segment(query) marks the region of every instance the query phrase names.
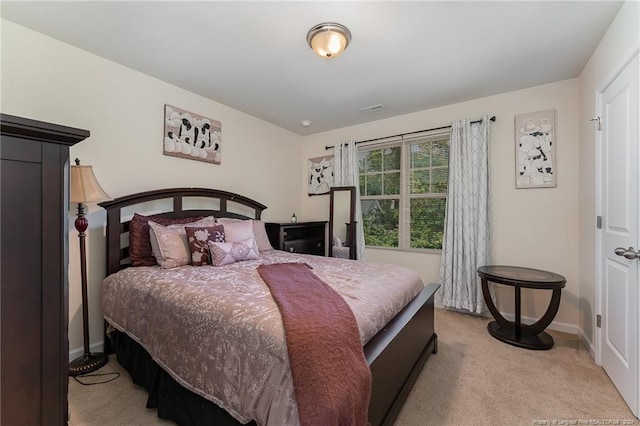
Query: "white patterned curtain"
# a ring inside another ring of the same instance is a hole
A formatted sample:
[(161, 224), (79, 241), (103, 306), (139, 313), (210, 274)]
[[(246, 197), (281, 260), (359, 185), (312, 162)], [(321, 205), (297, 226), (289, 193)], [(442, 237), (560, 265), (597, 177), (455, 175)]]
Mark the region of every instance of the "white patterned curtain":
[(362, 212), (360, 200), (359, 185), (359, 177), (358, 154), (356, 143), (353, 141), (349, 142), (334, 145), (334, 186), (355, 186), (356, 202), (355, 220), (356, 222), (355, 234), (356, 248), (356, 259), (360, 260), (364, 259), (365, 247), (365, 242), (362, 221)]
[(489, 116), (485, 116), (479, 123), (471, 123), (469, 119), (452, 122), (450, 145), (449, 172), (444, 238), (440, 265), (441, 301), (444, 306), (481, 314), (485, 309), (480, 280), (477, 273), (477, 268), (490, 263), (489, 181), (488, 174), (488, 147), (490, 128)]

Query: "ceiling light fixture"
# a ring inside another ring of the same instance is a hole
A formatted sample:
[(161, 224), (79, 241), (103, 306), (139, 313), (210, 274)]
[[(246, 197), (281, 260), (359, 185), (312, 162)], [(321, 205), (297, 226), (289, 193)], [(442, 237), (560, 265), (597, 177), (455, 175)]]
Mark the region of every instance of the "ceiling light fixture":
[(324, 58), (333, 58), (339, 56), (347, 47), (351, 40), (351, 32), (343, 25), (329, 22), (319, 24), (310, 29), (307, 35), (307, 41), (310, 47), (320, 56)]

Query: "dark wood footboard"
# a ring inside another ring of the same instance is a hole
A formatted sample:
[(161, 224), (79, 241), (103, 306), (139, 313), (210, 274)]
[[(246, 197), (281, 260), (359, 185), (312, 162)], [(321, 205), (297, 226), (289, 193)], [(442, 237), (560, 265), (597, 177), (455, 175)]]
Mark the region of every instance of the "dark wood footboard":
[(373, 378), (371, 401), (369, 407), (369, 422), (373, 425), (391, 425), (397, 417), (428, 357), (433, 353), (437, 353), (437, 336), (434, 331), (434, 295), (441, 285), (431, 283), (382, 330), (365, 346), (365, 355), (370, 366)]

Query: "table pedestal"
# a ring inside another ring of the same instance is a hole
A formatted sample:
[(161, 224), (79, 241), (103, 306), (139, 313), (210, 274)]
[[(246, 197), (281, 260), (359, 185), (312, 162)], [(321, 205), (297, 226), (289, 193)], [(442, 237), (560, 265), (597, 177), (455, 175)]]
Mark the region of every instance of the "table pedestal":
[[(547, 350), (552, 348), (554, 344), (553, 338), (544, 331), (553, 320), (558, 311), (561, 295), (561, 289), (565, 286), (566, 280), (560, 275), (550, 272), (528, 268), (489, 265), (478, 268), (478, 273), (481, 279), (483, 294), (487, 307), (495, 320), (488, 324), (487, 328), (490, 334), (495, 338), (506, 343), (523, 348), (537, 350)], [(544, 289), (553, 291), (550, 303), (545, 313), (538, 321), (530, 325), (522, 325), (521, 320), (521, 290), (523, 288)], [(489, 281), (514, 287), (515, 299), (515, 321), (508, 321), (497, 309), (490, 294), (488, 285)]]
[(488, 324), (487, 328), (490, 334), (495, 338), (509, 344), (527, 349), (538, 350), (547, 350), (552, 348), (554, 344), (553, 338), (547, 333), (543, 331), (536, 335), (525, 333), (521, 333), (519, 337), (517, 336), (515, 324), (510, 324), (502, 328), (496, 321), (493, 321)]

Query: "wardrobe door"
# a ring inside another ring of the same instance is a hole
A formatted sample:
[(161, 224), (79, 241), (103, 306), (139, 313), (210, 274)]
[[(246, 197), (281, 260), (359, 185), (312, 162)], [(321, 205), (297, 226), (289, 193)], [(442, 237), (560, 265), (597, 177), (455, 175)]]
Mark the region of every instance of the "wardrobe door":
[(0, 425), (64, 425), (68, 419), (67, 393), (68, 387), (68, 227), (69, 147), (89, 136), (89, 131), (2, 114), (0, 118), (0, 305)]
[(0, 205), (1, 231), (1, 266), (0, 319), (2, 344), (0, 348), (1, 370), (1, 399), (2, 415), (0, 423), (10, 425), (31, 425), (40, 424), (42, 416), (42, 304), (42, 219), (43, 211), (41, 202), (42, 188), (41, 143), (32, 143), (23, 153), (16, 149), (22, 142), (13, 138), (3, 137), (0, 148), (3, 156), (0, 167), (1, 197)]

